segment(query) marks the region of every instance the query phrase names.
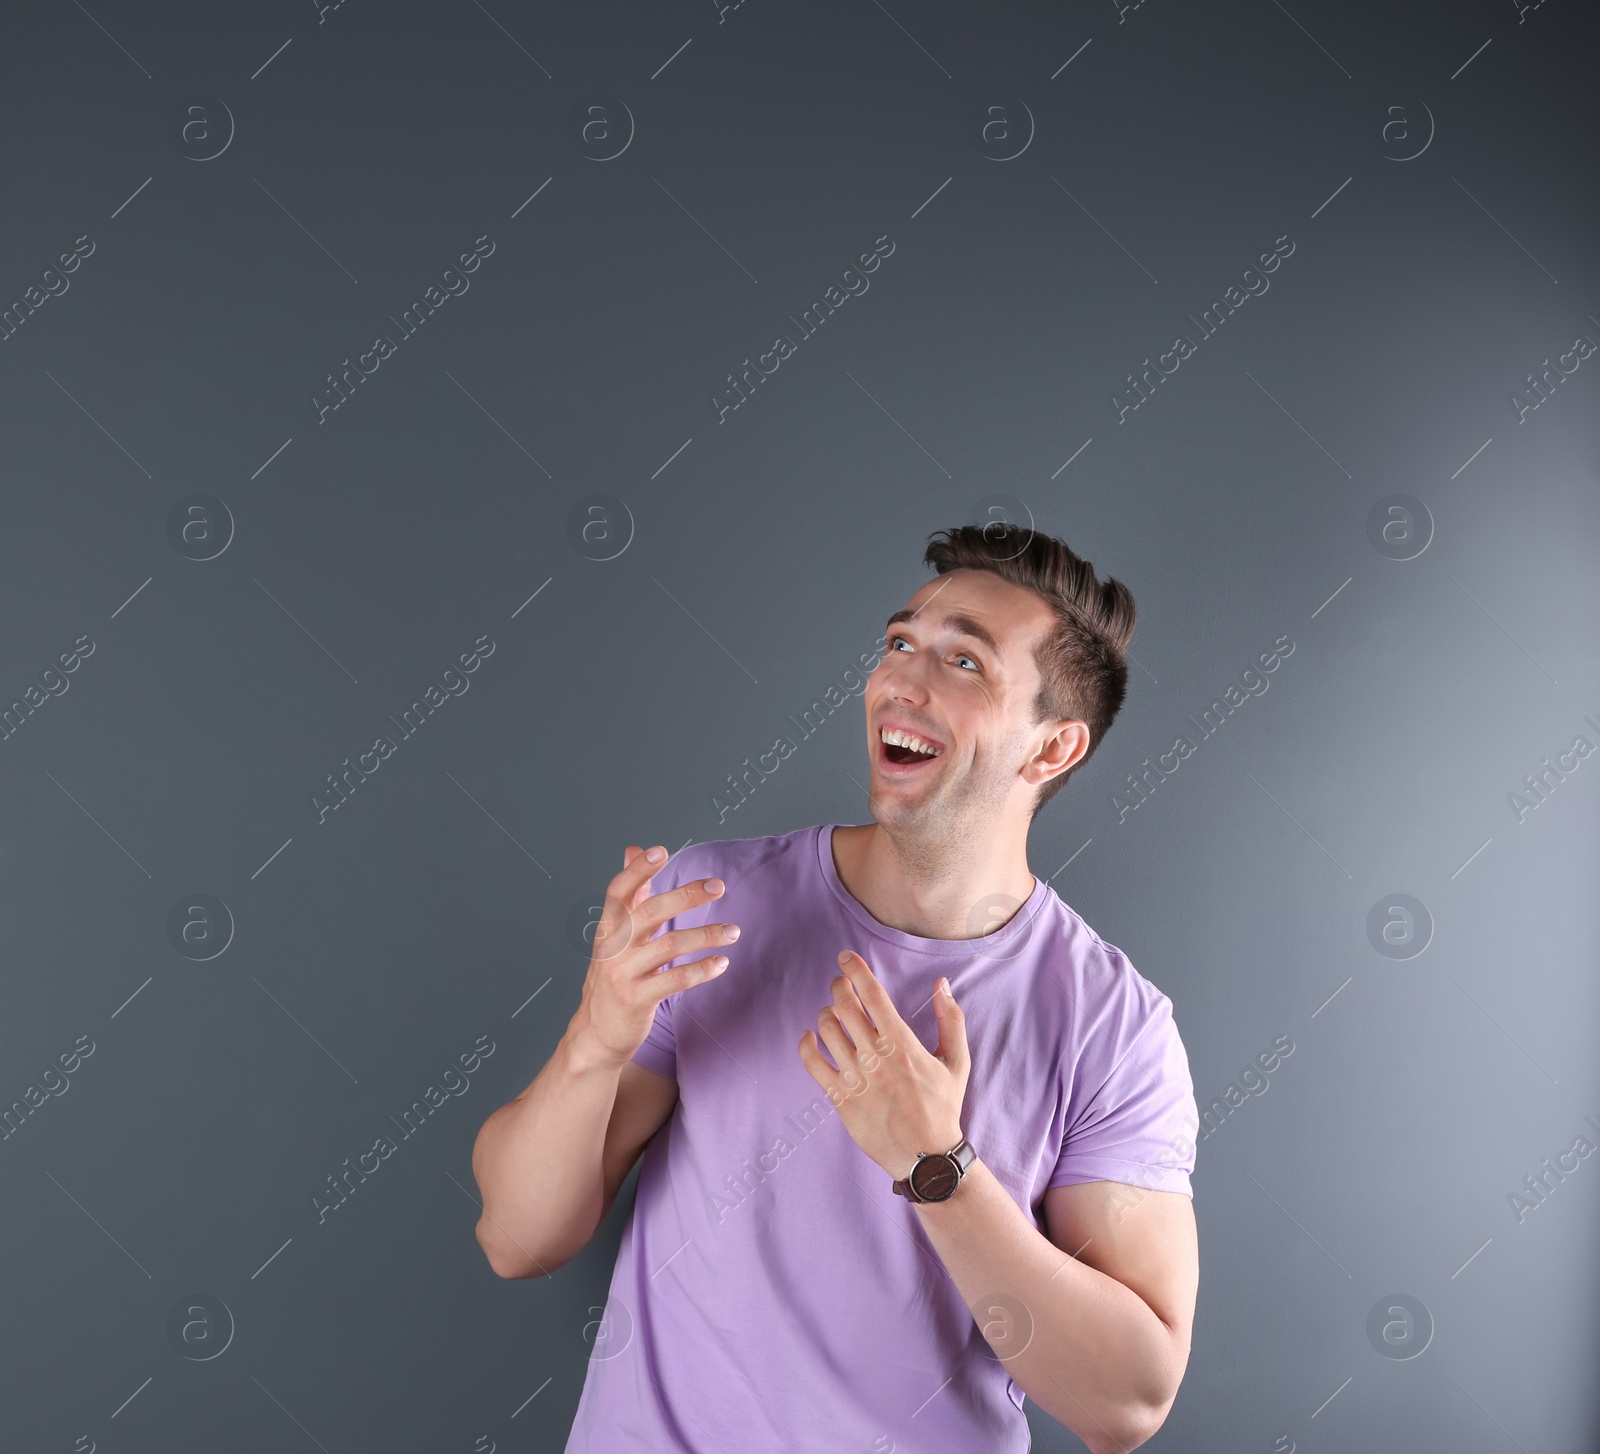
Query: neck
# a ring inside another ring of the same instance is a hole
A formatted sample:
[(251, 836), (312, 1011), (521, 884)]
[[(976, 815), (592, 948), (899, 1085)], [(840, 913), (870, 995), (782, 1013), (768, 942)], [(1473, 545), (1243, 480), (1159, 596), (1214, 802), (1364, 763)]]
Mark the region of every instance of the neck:
[(876, 823), (836, 828), (831, 839), (834, 864), (845, 889), (881, 924), (920, 937), (953, 940), (971, 939), (995, 932), (1012, 917), (1032, 893), (1035, 881), (1026, 862), (1026, 826), (997, 822), (988, 831), (926, 841)]

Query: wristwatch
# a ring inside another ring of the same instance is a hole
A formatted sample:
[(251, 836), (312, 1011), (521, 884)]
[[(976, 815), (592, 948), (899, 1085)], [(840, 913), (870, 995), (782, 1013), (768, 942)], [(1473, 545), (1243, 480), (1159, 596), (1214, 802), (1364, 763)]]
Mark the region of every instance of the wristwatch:
[(964, 1136), (948, 1153), (918, 1153), (917, 1160), (907, 1178), (893, 1181), (893, 1192), (913, 1202), (942, 1202), (952, 1195), (963, 1176), (977, 1158), (975, 1149)]

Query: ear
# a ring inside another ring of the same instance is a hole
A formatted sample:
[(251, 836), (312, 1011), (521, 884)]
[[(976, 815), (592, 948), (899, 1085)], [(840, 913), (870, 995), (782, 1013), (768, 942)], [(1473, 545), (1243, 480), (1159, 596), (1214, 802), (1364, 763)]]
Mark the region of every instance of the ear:
[(1049, 725), (1034, 753), (1024, 765), (1021, 774), (1024, 780), (1034, 786), (1044, 785), (1076, 765), (1089, 750), (1090, 734), (1087, 724), (1078, 720), (1062, 720)]

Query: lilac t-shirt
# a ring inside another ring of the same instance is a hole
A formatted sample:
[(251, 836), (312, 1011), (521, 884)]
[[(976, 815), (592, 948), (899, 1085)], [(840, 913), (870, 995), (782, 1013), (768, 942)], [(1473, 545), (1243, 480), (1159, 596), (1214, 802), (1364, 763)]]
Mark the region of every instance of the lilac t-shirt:
[(999, 1454), (1031, 1447), (1021, 1391), (992, 1351), (908, 1202), (891, 1191), (891, 1177), (860, 1150), (798, 1056), (798, 1040), (827, 1004), (841, 949), (860, 952), (928, 1051), (938, 1043), (932, 991), (943, 973), (965, 1015), (972, 1065), (960, 1124), (980, 1159), (1042, 1232), (1046, 1188), (1102, 1180), (1189, 1195), (1198, 1120), (1187, 1058), (1167, 999), (1042, 882), (1001, 930), (974, 940), (925, 939), (879, 924), (843, 886), (832, 858), (831, 827), (811, 827), (783, 835), (691, 845), (654, 875), (653, 894), (710, 875), (725, 880), (725, 895), (668, 923), (667, 930), (727, 920), (743, 928), (724, 975), (664, 999), (634, 1062), (678, 1082), (677, 1106), (643, 1153), (637, 1189), (565, 1454), (821, 1454)]

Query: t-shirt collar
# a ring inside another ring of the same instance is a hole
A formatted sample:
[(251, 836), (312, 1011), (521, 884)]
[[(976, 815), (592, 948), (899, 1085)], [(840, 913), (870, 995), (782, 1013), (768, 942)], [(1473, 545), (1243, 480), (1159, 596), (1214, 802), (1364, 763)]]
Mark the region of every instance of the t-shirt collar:
[(875, 919), (844, 885), (839, 877), (832, 850), (832, 833), (837, 825), (827, 824), (814, 829), (814, 843), (819, 869), (824, 882), (847, 914), (870, 934), (897, 947), (926, 954), (1004, 959), (1011, 957), (1003, 952), (1029, 931), (1030, 922), (1040, 911), (1053, 890), (1035, 875), (1033, 891), (1008, 922), (993, 933), (970, 939), (943, 939), (918, 936), (888, 926)]

